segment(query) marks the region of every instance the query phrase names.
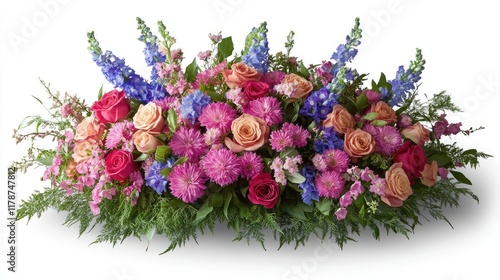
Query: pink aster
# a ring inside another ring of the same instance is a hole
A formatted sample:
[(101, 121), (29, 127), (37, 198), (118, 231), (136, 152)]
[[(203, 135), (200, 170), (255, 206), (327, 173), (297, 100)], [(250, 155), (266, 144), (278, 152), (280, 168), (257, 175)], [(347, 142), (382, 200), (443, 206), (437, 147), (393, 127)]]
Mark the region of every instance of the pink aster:
[(206, 188), (205, 183), (207, 179), (205, 175), (199, 166), (188, 162), (180, 165), (176, 165), (172, 170), (168, 178), (170, 183), (170, 190), (172, 194), (176, 197), (187, 203), (191, 203), (195, 201), (203, 195)]
[(223, 135), (231, 128), (232, 121), (236, 118), (236, 111), (230, 107), (227, 103), (221, 102), (210, 103), (210, 104), (203, 108), (202, 112), (199, 118), (201, 125), (207, 128), (218, 128)]
[(205, 143), (203, 135), (201, 134), (199, 130), (192, 128), (188, 128), (182, 127), (174, 133), (170, 142), (170, 146), (172, 149), (174, 155), (184, 157), (188, 157), (192, 162), (196, 162), (199, 157), (204, 153), (205, 149)]
[(282, 122), (282, 112), (280, 106), (280, 104), (276, 98), (272, 97), (262, 97), (255, 100), (250, 101), (248, 105), (245, 109), (244, 112), (251, 115), (264, 119), (269, 126), (279, 124)]
[(263, 170), (263, 163), (262, 158), (255, 153), (253, 152), (246, 152), (240, 157), (241, 171), (241, 176), (249, 180), (256, 175), (262, 172)]
[(332, 149), (325, 152), (323, 156), (325, 163), (326, 161), (327, 168), (325, 168), (329, 171), (335, 171), (339, 173), (343, 173), (347, 171), (350, 160), (349, 157), (344, 151)]
[(377, 128), (377, 134), (375, 135), (375, 139), (377, 151), (383, 155), (388, 156), (395, 152), (402, 144), (402, 139), (401, 135), (398, 130), (398, 129), (392, 126), (383, 126)]
[(280, 84), (286, 75), (286, 73), (277, 71), (275, 72), (268, 72), (263, 74), (260, 80), (262, 82), (269, 84), (271, 90), (272, 89), (277, 85)]
[(285, 148), (290, 147), (293, 145), (293, 141), (290, 134), (282, 130), (277, 130), (279, 131), (273, 131), (270, 136), (270, 139), (269, 139), (272, 149), (278, 152), (283, 151)]
[(326, 171), (317, 176), (315, 180), (315, 184), (321, 197), (325, 197), (338, 199), (341, 195), (343, 190), (344, 190), (345, 182), (342, 178), (339, 173), (332, 171)]
[(132, 136), (136, 130), (132, 122), (126, 120), (126, 121), (116, 123), (110, 128), (108, 133), (106, 137), (105, 146), (108, 150), (114, 149), (121, 145), (128, 146), (132, 141)]
[(226, 149), (211, 149), (204, 158), (200, 161), (200, 165), (209, 179), (222, 187), (230, 184), (234, 182), (239, 176), (241, 172), (241, 163), (235, 154), (230, 151)]
[(310, 134), (307, 130), (302, 128), (300, 125), (289, 123), (284, 123), (282, 129), (282, 130), (287, 132), (291, 136), (293, 144), (294, 147), (299, 148), (303, 147), (307, 145), (307, 140), (310, 136)]

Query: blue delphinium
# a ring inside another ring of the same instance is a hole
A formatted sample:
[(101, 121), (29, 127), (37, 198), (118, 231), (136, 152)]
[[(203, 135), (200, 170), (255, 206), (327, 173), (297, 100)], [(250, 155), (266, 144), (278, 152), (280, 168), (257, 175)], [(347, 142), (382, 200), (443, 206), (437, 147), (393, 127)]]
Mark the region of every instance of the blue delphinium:
[[(409, 69), (405, 71), (404, 67), (402, 66), (399, 67), (394, 80), (388, 81), (392, 87), (392, 95), (387, 103), (391, 106), (395, 106), (399, 105), (406, 96), (408, 91), (415, 89), (415, 84), (420, 80), (420, 76), (424, 67), (425, 61), (422, 56), (420, 49), (417, 49), (416, 57), (416, 61), (411, 61)], [(384, 95), (381, 96), (384, 97)]]
[(327, 151), (331, 149), (335, 149), (342, 150), (344, 145), (344, 143), (342, 139), (338, 137), (337, 133), (334, 131), (333, 127), (325, 128), (327, 127), (322, 127), (313, 145), (313, 148), (317, 153), (322, 154)]
[(202, 111), (210, 102), (210, 97), (198, 90), (184, 97), (181, 102), (181, 111), (182, 115), (185, 119), (189, 120), (194, 124), (195, 120), (201, 115)]
[(298, 187), (302, 190), (302, 194), (301, 194), (303, 202), (308, 205), (312, 205), (312, 200), (317, 201), (319, 201), (319, 193), (317, 189), (314, 184), (315, 174), (314, 168), (311, 165), (307, 165), (303, 167), (301, 171), (301, 175), (305, 177), (306, 179), (304, 182), (299, 184)]
[(355, 48), (361, 44), (360, 40), (362, 36), (361, 33), (359, 18), (356, 18), (355, 25), (351, 31), (350, 35), (346, 36), (346, 44), (341, 44), (337, 47), (336, 51), (332, 54), (331, 59), (336, 61), (330, 72), (336, 76), (338, 71), (345, 66), (347, 62), (351, 62), (359, 51)]
[(261, 73), (265, 73), (268, 71), (269, 57), (269, 50), (267, 36), (267, 29), (265, 21), (258, 29), (254, 27), (249, 35), (252, 39), (251, 44), (246, 53), (242, 57), (242, 61), (246, 64), (256, 69)]
[(88, 34), (89, 48), (91, 52), (93, 61), (99, 66), (106, 79), (112, 84), (114, 88), (122, 88), (126, 93), (127, 98), (133, 98), (144, 104), (157, 99), (165, 98), (165, 92), (162, 87), (155, 84), (148, 83), (144, 78), (137, 74), (133, 69), (126, 65), (124, 60), (117, 57), (110, 50), (103, 53), (97, 41), (94, 36), (93, 32)]
[(305, 101), (299, 113), (303, 116), (309, 117), (313, 118), (316, 123), (318, 123), (322, 120), (326, 119), (327, 115), (332, 112), (331, 111), (334, 105), (338, 104), (337, 100), (336, 95), (331, 93), (324, 87), (316, 91), (311, 93)]
[(156, 161), (150, 166), (148, 173), (145, 177), (146, 185), (152, 188), (159, 194), (165, 193), (168, 183), (168, 179), (160, 173), (163, 169), (172, 167), (175, 161), (173, 158), (168, 158), (165, 163)]
[(149, 27), (145, 24), (143, 20), (137, 17), (138, 29), (142, 32), (138, 40), (144, 42), (145, 45), (143, 51), (145, 59), (147, 66), (152, 66), (151, 71), (151, 79), (154, 83), (159, 77), (155, 66), (157, 62), (158, 63), (165, 62), (166, 60), (166, 56), (160, 52), (157, 42), (157, 37), (151, 32)]

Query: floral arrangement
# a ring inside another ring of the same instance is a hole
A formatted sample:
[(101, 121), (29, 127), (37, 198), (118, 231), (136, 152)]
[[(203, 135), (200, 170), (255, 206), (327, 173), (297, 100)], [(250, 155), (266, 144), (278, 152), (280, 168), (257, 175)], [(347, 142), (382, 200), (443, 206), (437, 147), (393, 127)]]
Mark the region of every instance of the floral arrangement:
[[(34, 193), (19, 209), (17, 219), (39, 217), (48, 207), (67, 212), (66, 225), (79, 224), (81, 234), (101, 223), (102, 228), (95, 242), (117, 242), (131, 236), (151, 240), (154, 234), (164, 234), (169, 240), (168, 252), (222, 222), (234, 230), (236, 240), (256, 240), (264, 246), (265, 231), (273, 231), (280, 244), (304, 244), (312, 235), (335, 240), (341, 247), (363, 228), (371, 229), (374, 238), (380, 239), (380, 229), (408, 236), (426, 215), (447, 221), (442, 211), (443, 207), (458, 206), (460, 197), (465, 196), (478, 200), (471, 190), (461, 184), (472, 184), (459, 169), (466, 166), (477, 168), (480, 159), (490, 156), (475, 149), (464, 149), (446, 140), (458, 134), (468, 135), (484, 127), (463, 129), (461, 123), (448, 123), (446, 115), (460, 110), (445, 92), (418, 97), (418, 85), (425, 62), (419, 49), (407, 68), (400, 66), (392, 80), (383, 75), (366, 85), (367, 76), (348, 66), (356, 55), (361, 36), (358, 18), (345, 43), (339, 45), (329, 60), (307, 67), (299, 57), (290, 56), (295, 40), (293, 31), (286, 37), (285, 52), (270, 53), (267, 38), (267, 24), (263, 23), (248, 34), (242, 53), (235, 53), (231, 37), (223, 37), (221, 33), (208, 35), (212, 48), (202, 52), (183, 69), (183, 51), (174, 47), (175, 40), (160, 21), (158, 38), (139, 17), (137, 21), (146, 62), (151, 68), (151, 79), (143, 78), (110, 51), (103, 51), (92, 33), (88, 33), (89, 49), (93, 60), (113, 87), (110, 91), (100, 90), (97, 101), (88, 106), (77, 96), (52, 92), (49, 85), (42, 81), (52, 103), (48, 120), (40, 115), (28, 116), (13, 134), (17, 141), (29, 140), (32, 144), (27, 155), (15, 164), (22, 170), (39, 165), (47, 166), (42, 179), (52, 183), (43, 191)], [(37, 139), (51, 137), (58, 145), (49, 149), (36, 146)], [(35, 126), (36, 132), (23, 132)]]

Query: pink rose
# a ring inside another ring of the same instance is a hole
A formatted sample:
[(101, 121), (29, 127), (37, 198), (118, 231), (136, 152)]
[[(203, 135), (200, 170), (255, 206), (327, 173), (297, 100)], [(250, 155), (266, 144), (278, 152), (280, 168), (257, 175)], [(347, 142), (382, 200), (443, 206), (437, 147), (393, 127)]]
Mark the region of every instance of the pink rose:
[(113, 179), (119, 181), (124, 181), (129, 177), (131, 173), (138, 169), (138, 165), (133, 161), (133, 157), (131, 153), (123, 150), (113, 150), (105, 157), (106, 173)]
[(424, 170), (420, 173), (422, 174), (421, 180), (422, 184), (423, 184), (429, 187), (433, 186), (437, 181), (438, 170), (438, 166), (436, 161), (432, 161), (432, 163), (431, 164), (427, 164), (424, 166)]
[(428, 130), (419, 123), (421, 122), (417, 122), (411, 126), (406, 127), (402, 129), (401, 134), (408, 139), (412, 140), (416, 144), (421, 146), (430, 139), (430, 134)]
[(247, 81), (259, 81), (263, 73), (259, 73), (255, 68), (251, 67), (246, 64), (242, 62), (239, 62), (232, 65), (230, 70), (226, 69), (222, 72), (226, 83), (230, 88), (243, 87)]
[(402, 166), (409, 178), (411, 183), (413, 184), (413, 178), (421, 178), (421, 173), (424, 169), (425, 165), (427, 162), (427, 158), (422, 147), (411, 143), (411, 141), (405, 141), (401, 147), (397, 150), (393, 158), (394, 162), (401, 162)]
[(164, 126), (164, 118), (162, 114), (162, 110), (160, 106), (150, 102), (146, 105), (140, 105), (138, 110), (133, 118), (133, 123), (136, 129), (141, 130), (147, 131), (151, 134), (159, 134), (162, 130)]
[(345, 135), (344, 144), (344, 151), (354, 160), (370, 154), (374, 151), (375, 145), (375, 141), (371, 134), (358, 128), (358, 129), (354, 130), (352, 129), (348, 129)]
[(266, 121), (260, 118), (244, 113), (239, 117), (232, 122), (231, 129), (233, 136), (233, 141), (228, 137), (225, 138), (225, 144), (232, 152), (237, 153), (244, 151), (254, 151), (261, 147), (267, 141), (270, 131), (269, 127), (267, 125)]
[(280, 188), (276, 181), (274, 181), (269, 173), (261, 173), (256, 175), (250, 180), (249, 184), (248, 195), (248, 199), (254, 204), (262, 205), (266, 208), (269, 209), (273, 208), (276, 204), (278, 200), (280, 192)]
[(92, 110), (94, 111), (97, 118), (101, 123), (105, 124), (110, 123), (114, 123), (126, 117), (130, 110), (130, 106), (125, 96), (125, 92), (114, 89), (111, 91), (104, 94), (100, 100), (95, 102), (92, 106)]
[(75, 134), (74, 139), (78, 141), (88, 140), (95, 143), (101, 141), (105, 130), (104, 124), (98, 122), (94, 117), (86, 117), (81, 123), (77, 125)]
[(328, 127), (333, 127), (336, 132), (340, 134), (345, 134), (348, 129), (352, 129), (355, 126), (356, 122), (354, 118), (342, 105), (336, 104), (333, 108), (332, 113), (328, 114), (324, 122), (323, 121), (323, 126)]
[(387, 185), (384, 195), (381, 196), (381, 200), (390, 206), (394, 207), (398, 207), (402, 206), (403, 202), (413, 193), (409, 179), (406, 174), (402, 167), (402, 163), (395, 163), (385, 172), (385, 177)]
[(150, 153), (155, 151), (157, 147), (161, 144), (160, 140), (153, 135), (147, 132), (148, 131), (138, 130), (133, 134), (132, 139), (138, 151), (142, 153)]
[(77, 163), (90, 159), (92, 152), (97, 146), (95, 142), (91, 140), (87, 139), (85, 140), (76, 142), (74, 147), (72, 156), (73, 160)]
[(388, 104), (383, 101), (378, 101), (377, 103), (371, 104), (369, 111), (369, 112), (373, 112), (377, 113), (377, 115), (374, 120), (379, 120), (384, 121), (388, 124), (391, 124), (396, 122), (397, 121), (397, 117), (395, 112)]
[(269, 86), (267, 83), (254, 81), (250, 81), (245, 84), (243, 92), (249, 101), (251, 101), (257, 99), (261, 97), (265, 97), (269, 92)]

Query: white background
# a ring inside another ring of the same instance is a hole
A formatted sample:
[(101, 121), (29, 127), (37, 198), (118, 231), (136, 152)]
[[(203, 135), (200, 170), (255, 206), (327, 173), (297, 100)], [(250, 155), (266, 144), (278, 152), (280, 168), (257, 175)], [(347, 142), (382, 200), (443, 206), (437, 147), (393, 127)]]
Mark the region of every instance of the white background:
[[(188, 63), (198, 52), (210, 48), (208, 33), (222, 31), (224, 36), (233, 36), (236, 51), (242, 50), (244, 38), (251, 28), (267, 20), (269, 44), (272, 53), (282, 50), (285, 39), (290, 29), (296, 31), (294, 55), (301, 57), (308, 64), (328, 60), (338, 44), (343, 42), (356, 17), (360, 17), (364, 31), (363, 43), (353, 65), (362, 73), (371, 73), (370, 78), (377, 79), (381, 71), (392, 77), (399, 65), (408, 65), (417, 47), (422, 48), (427, 64), (422, 79), (421, 93), (433, 93), (446, 89), (465, 112), (452, 117), (467, 127), (484, 125), (487, 129), (469, 137), (455, 138), (465, 147), (476, 147), (488, 153), (499, 156), (495, 134), (500, 88), (498, 25), (498, 13), (492, 1), (456, 1), (451, 4), (434, 1), (256, 1), (228, 0), (182, 1), (88, 1), (60, 0), (18, 1), (8, 0), (1, 3), (1, 82), (1, 184), (6, 185), (6, 170), (10, 163), (25, 153), (25, 146), (16, 146), (11, 136), (13, 128), (28, 114), (44, 112), (31, 95), (45, 99), (43, 87), (37, 82), (39, 77), (52, 84), (52, 89), (78, 94), (92, 103), (101, 85), (110, 90), (99, 69), (92, 61), (87, 49), (86, 32), (94, 30), (102, 48), (111, 50), (143, 75), (148, 76), (149, 70), (145, 67), (135, 19), (138, 15), (156, 32), (156, 21), (162, 20), (183, 50)], [(441, 221), (424, 222), (409, 239), (391, 234), (375, 242), (367, 232), (341, 250), (335, 247), (324, 249), (313, 239), (304, 247), (285, 247), (277, 251), (277, 244), (270, 236), (265, 252), (257, 243), (231, 242), (233, 235), (221, 225), (213, 236), (209, 233), (173, 252), (158, 256), (168, 245), (165, 238), (156, 235), (147, 253), (145, 243), (132, 238), (113, 248), (110, 244), (89, 245), (98, 234), (95, 230), (78, 238), (77, 227), (63, 227), (64, 213), (47, 212), (39, 219), (34, 218), (27, 226), (25, 219), (17, 223), (17, 273), (8, 272), (6, 261), (6, 188), (1, 189), (0, 279), (90, 279), (123, 280), (160, 278), (257, 279), (421, 279), (454, 280), (495, 278), (498, 274), (496, 257), (500, 243), (497, 170), (498, 160), (494, 158), (481, 163), (480, 169), (463, 171), (474, 183), (472, 188), (482, 201), (478, 204), (469, 199), (463, 200), (461, 208), (445, 210), (455, 229)], [(48, 184), (39, 180), (43, 170), (32, 170), (26, 174), (18, 174), (18, 202)]]

